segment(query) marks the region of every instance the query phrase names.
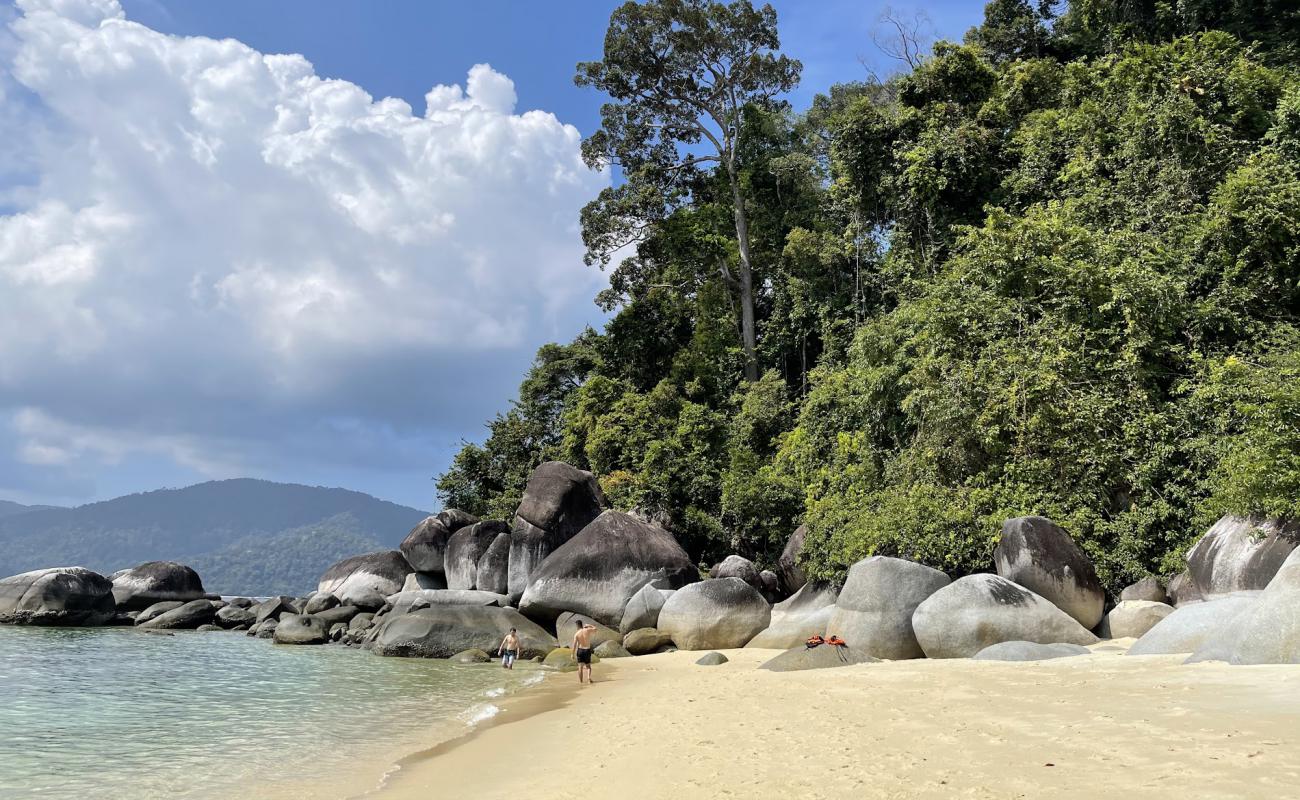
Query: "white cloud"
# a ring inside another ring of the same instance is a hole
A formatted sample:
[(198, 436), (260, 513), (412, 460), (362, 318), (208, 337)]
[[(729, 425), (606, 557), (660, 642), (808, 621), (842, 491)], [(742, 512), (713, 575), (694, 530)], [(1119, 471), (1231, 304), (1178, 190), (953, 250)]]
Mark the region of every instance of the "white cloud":
[[(8, 412), (18, 458), (31, 465), (115, 460), (136, 448), (198, 466), (208, 445), (236, 453), (218, 468), (255, 471), (269, 435), (304, 441), (303, 430), (330, 419), (400, 431), (462, 430), (467, 419), (483, 419), (504, 398), (483, 395), (518, 381), (512, 372), (543, 339), (571, 335), (588, 315), (599, 275), (582, 267), (577, 210), (609, 180), (581, 164), (579, 131), (541, 110), (517, 114), (514, 83), (484, 63), (471, 67), (465, 86), (435, 86), (422, 116), (400, 99), (375, 100), (354, 83), (320, 78), (301, 55), (264, 55), (236, 41), (165, 35), (125, 19), (115, 0), (21, 0), (0, 45), (0, 130), (9, 138), (0, 161), (0, 413)], [(242, 457), (230, 439), (258, 437)]]

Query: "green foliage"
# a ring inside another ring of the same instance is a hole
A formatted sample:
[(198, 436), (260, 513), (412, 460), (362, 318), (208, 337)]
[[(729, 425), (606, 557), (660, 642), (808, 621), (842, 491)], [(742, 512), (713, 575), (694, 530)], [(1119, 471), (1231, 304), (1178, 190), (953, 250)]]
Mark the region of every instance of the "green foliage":
[[(915, 559), (955, 574), (987, 570), (1001, 523), (1008, 516), (1040, 513), (1059, 521), (1082, 544), (1112, 588), (1146, 574), (1178, 571), (1187, 545), (1221, 512), (1300, 516), (1300, 185), (1300, 91), (1294, 74), (1276, 67), (1293, 58), (1295, 14), (1271, 2), (1153, 4), (995, 0), (965, 44), (941, 43), (917, 70), (890, 80), (833, 87), (796, 118), (763, 101), (742, 109), (734, 174), (697, 167), (638, 235), (635, 253), (616, 268), (600, 303), (618, 314), (585, 344), (596, 355), (553, 413), (519, 417), (546, 421), (529, 439), (504, 422), (481, 448), (467, 445), (450, 475), (485, 475), (468, 482), (488, 506), (513, 501), (523, 478), (506, 467), (557, 455), (596, 471), (613, 502), (667, 519), (694, 557), (707, 563), (735, 551), (770, 565), (794, 524), (808, 524), (804, 563), (813, 574), (836, 578), (855, 560), (876, 553)], [(730, 267), (736, 254), (731, 178), (742, 188), (754, 263), (762, 265), (755, 302), (763, 378), (747, 382)], [(631, 46), (616, 13), (618, 46)]]

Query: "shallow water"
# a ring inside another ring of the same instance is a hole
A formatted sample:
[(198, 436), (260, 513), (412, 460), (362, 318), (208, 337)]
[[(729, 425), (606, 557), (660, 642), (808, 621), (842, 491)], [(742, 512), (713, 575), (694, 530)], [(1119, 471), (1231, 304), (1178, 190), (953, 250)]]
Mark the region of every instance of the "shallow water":
[(0, 798), (53, 798), (221, 800), (273, 794), (292, 796), (294, 786), (337, 786), (339, 796), (350, 794), (347, 781), (377, 781), (383, 765), (438, 740), (452, 737), (495, 711), (493, 701), (541, 678), (538, 672), (507, 672), (490, 665), (460, 666), (441, 661), (381, 657), (341, 646), (291, 647), (228, 632), (178, 632), (169, 636), (127, 630), (0, 627)]

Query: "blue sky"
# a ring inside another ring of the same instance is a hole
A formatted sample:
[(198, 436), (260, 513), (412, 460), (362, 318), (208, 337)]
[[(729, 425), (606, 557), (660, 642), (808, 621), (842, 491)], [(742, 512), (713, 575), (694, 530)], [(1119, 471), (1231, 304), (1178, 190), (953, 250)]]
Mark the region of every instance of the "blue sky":
[[(0, 499), (71, 504), (218, 477), (248, 476), (352, 488), (424, 509), (435, 506), (433, 482), (462, 439), (481, 439), (484, 421), (505, 407), (536, 347), (601, 321), (591, 299), (602, 277), (581, 265), (575, 211), (610, 178), (583, 170), (575, 145), (596, 126), (600, 97), (572, 85), (574, 63), (598, 57), (611, 3), (285, 1), (25, 0), (0, 7), (0, 216)], [(790, 97), (797, 109), (831, 84), (895, 68), (872, 44), (870, 32), (885, 2), (776, 2), (785, 52), (804, 61), (804, 84)], [(894, 3), (900, 13), (927, 12), (939, 37), (958, 38), (982, 16), (980, 2)]]

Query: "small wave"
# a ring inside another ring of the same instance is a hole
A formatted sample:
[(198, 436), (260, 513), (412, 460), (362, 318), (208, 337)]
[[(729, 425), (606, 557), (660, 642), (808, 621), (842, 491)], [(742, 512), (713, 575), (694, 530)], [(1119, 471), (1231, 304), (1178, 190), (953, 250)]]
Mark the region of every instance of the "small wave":
[(503, 696), (507, 690), (503, 687), (495, 687), (484, 692), (484, 696), (490, 698), (495, 698)]
[(468, 710), (462, 717), (470, 727), (476, 726), (480, 723), (490, 719), (495, 716), (500, 712), (500, 708), (494, 704), (486, 703), (477, 705)]

